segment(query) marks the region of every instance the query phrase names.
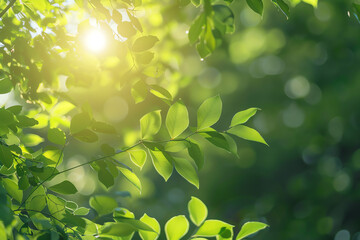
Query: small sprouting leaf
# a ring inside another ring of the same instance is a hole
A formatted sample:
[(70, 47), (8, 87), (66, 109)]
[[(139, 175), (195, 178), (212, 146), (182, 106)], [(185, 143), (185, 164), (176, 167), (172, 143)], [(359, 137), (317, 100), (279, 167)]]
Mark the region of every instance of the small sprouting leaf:
[(263, 11), (263, 4), (262, 0), (246, 0), (247, 3), (250, 8), (255, 12), (261, 15), (262, 15)]
[(233, 231), (232, 230), (234, 226), (219, 220), (206, 220), (200, 227), (195, 234), (195, 236), (212, 237), (219, 235), (221, 231), (223, 231), (226, 229)]
[(75, 115), (71, 120), (70, 127), (70, 132), (73, 134), (81, 131), (87, 128), (91, 125), (91, 120), (89, 114), (85, 112)]
[(204, 24), (205, 26), (205, 21), (206, 17), (204, 13), (201, 13), (192, 24), (190, 27), (188, 34), (189, 42), (192, 44), (194, 44), (198, 39), (203, 29)]
[(142, 188), (141, 183), (138, 177), (133, 172), (126, 168), (120, 167), (117, 168), (120, 170), (120, 171), (128, 181), (132, 184), (141, 192)]
[(176, 216), (167, 221), (167, 222), (165, 225), (165, 231), (167, 240), (178, 240), (181, 238), (188, 232), (189, 228), (189, 223), (185, 216), (183, 215), (180, 215)]
[(83, 129), (85, 130), (82, 130), (73, 134), (74, 137), (79, 140), (88, 143), (93, 143), (97, 141), (98, 140), (98, 136), (92, 131), (88, 129)]
[(105, 168), (104, 167), (100, 167), (100, 170), (98, 172), (98, 178), (100, 182), (104, 184), (106, 188), (108, 188), (114, 185), (114, 178), (110, 172)]
[(264, 223), (260, 222), (246, 222), (242, 227), (236, 238), (236, 240), (240, 240), (259, 231), (268, 227), (268, 225)]
[(234, 127), (234, 126), (246, 123), (251, 117), (255, 115), (258, 110), (261, 110), (258, 108), (250, 108), (239, 112), (234, 115), (231, 121), (230, 127)]
[(7, 79), (0, 80), (0, 94), (4, 94), (9, 92), (11, 91), (13, 86), (11, 80), (7, 78)]
[(62, 182), (57, 184), (50, 187), (48, 188), (51, 190), (58, 193), (63, 194), (73, 194), (77, 192), (77, 190), (75, 186), (69, 181), (66, 180)]
[(227, 132), (234, 135), (247, 140), (258, 142), (262, 143), (268, 146), (268, 145), (261, 135), (254, 129), (251, 128), (243, 125), (238, 125), (234, 127), (229, 129)]
[(180, 135), (180, 134), (186, 130), (189, 124), (189, 120), (188, 111), (186, 107), (183, 103), (182, 101), (178, 101), (172, 105), (169, 109), (166, 118), (166, 126), (170, 136), (173, 139)]
[(208, 211), (206, 205), (199, 199), (195, 197), (191, 197), (191, 199), (188, 204), (188, 209), (191, 221), (197, 226), (199, 226), (206, 220), (208, 213)]
[(195, 162), (199, 170), (203, 167), (204, 161), (204, 157), (203, 153), (200, 148), (198, 144), (193, 141), (190, 141), (189, 143), (188, 152), (190, 156)]
[(149, 231), (139, 230), (139, 234), (142, 240), (156, 240), (158, 237), (160, 233), (160, 226), (158, 222), (155, 218), (150, 217), (146, 214), (144, 214), (140, 219), (140, 220), (149, 226), (155, 231), (153, 232)]
[(187, 141), (170, 141), (165, 144), (165, 151), (170, 152), (179, 152), (189, 147), (189, 145)]
[(171, 159), (170, 156), (167, 156), (166, 153), (164, 153), (160, 151), (155, 151), (149, 150), (152, 161), (153, 164), (157, 172), (163, 177), (165, 181), (167, 181), (171, 175), (173, 170), (173, 166), (172, 163), (167, 159)]
[(160, 130), (161, 124), (161, 116), (160, 111), (162, 110), (156, 110), (145, 115), (140, 119), (141, 137), (144, 138), (148, 138), (154, 135)]
[(135, 41), (133, 45), (132, 50), (135, 52), (140, 52), (145, 51), (153, 47), (159, 40), (156, 36), (148, 35), (150, 36), (144, 36), (137, 39)]
[(147, 157), (146, 151), (145, 151), (141, 149), (135, 149), (137, 150), (132, 150), (126, 151), (129, 153), (131, 161), (136, 165), (140, 167), (140, 170), (143, 167), (146, 161), (146, 157)]
[(105, 196), (103, 196), (97, 195), (99, 196), (94, 196), (90, 198), (89, 203), (90, 205), (100, 216), (108, 214), (112, 212), (117, 206), (117, 202), (113, 198)]
[(13, 162), (13, 157), (11, 152), (9, 148), (1, 144), (0, 145), (0, 160), (5, 167), (10, 168), (12, 166)]
[(222, 103), (221, 99), (219, 95), (215, 96), (207, 99), (202, 103), (197, 112), (197, 130), (201, 130), (211, 126), (216, 123), (219, 119), (221, 115), (222, 107)]
[(272, 0), (272, 2), (273, 2), (275, 6), (277, 6), (286, 17), (288, 19), (290, 13), (289, 6), (282, 0)]
[(16, 182), (10, 179), (6, 178), (2, 178), (2, 180), (4, 184), (4, 186), (8, 194), (12, 197), (17, 201), (20, 203), (21, 203), (23, 196), (23, 191), (21, 190), (19, 190), (18, 185)]
[(92, 130), (94, 130), (96, 132), (108, 134), (116, 134), (116, 129), (111, 125), (103, 122), (95, 121), (91, 126)]
[(66, 137), (64, 132), (61, 129), (57, 128), (51, 128), (48, 130), (48, 134), (47, 136), (49, 141), (56, 144), (63, 145), (64, 145), (66, 141)]
[(187, 159), (183, 158), (177, 158), (173, 157), (176, 171), (189, 182), (198, 188), (199, 188), (199, 180), (197, 172), (195, 165)]

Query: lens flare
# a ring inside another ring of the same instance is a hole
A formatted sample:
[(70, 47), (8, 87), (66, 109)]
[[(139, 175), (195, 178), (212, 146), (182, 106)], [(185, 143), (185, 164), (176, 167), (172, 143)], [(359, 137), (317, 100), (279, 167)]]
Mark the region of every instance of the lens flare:
[(93, 52), (99, 52), (105, 49), (106, 45), (106, 38), (103, 32), (97, 29), (92, 29), (94, 30), (91, 30), (86, 34), (84, 39), (86, 48)]

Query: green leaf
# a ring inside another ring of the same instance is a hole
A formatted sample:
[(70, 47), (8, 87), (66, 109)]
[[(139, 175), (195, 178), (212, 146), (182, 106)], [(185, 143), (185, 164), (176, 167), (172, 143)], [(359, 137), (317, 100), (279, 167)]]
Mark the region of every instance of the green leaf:
[(206, 220), (208, 213), (208, 211), (206, 205), (199, 199), (195, 197), (191, 197), (191, 199), (188, 204), (188, 209), (191, 221), (197, 226), (199, 226)]
[(36, 134), (27, 134), (25, 135), (21, 138), (21, 139), (24, 145), (26, 146), (33, 147), (38, 145), (44, 141), (44, 139), (43, 138)]
[(353, 3), (352, 5), (354, 10), (354, 12), (353, 12), (358, 22), (360, 23), (360, 4)]
[(317, 8), (318, 4), (318, 0), (302, 0), (302, 1), (311, 5), (315, 8)]
[(193, 141), (190, 141), (189, 143), (188, 152), (191, 158), (193, 159), (197, 166), (199, 170), (203, 167), (204, 163), (204, 157), (203, 153), (200, 148), (198, 144)]
[(129, 153), (131, 161), (136, 165), (140, 167), (141, 170), (144, 165), (145, 164), (147, 155), (145, 151), (141, 149), (136, 149), (138, 150), (132, 150), (126, 151)]
[(83, 112), (76, 115), (71, 119), (70, 128), (70, 132), (73, 134), (81, 131), (86, 129), (87, 128), (91, 125), (91, 120), (89, 114), (85, 112)]
[(166, 118), (166, 126), (171, 138), (174, 139), (186, 130), (189, 124), (189, 120), (188, 111), (186, 107), (181, 100), (173, 104), (169, 109)]
[[(150, 63), (153, 59), (155, 55), (154, 52), (146, 51), (147, 52), (138, 53), (136, 56), (136, 61), (141, 64), (145, 64), (145, 65)], [(147, 91), (146, 92), (147, 94)]]
[(188, 34), (188, 36), (190, 44), (194, 44), (198, 39), (200, 35), (203, 30), (203, 27), (205, 24), (206, 17), (204, 13), (203, 13), (199, 15), (191, 25)]
[(46, 204), (46, 196), (44, 188), (41, 186), (39, 187), (37, 187), (37, 188), (28, 198), (25, 205), (27, 209), (35, 210), (37, 211), (41, 211), (45, 208)]
[(191, 2), (194, 6), (199, 7), (201, 3), (201, 0), (191, 0)]
[(147, 138), (151, 137), (157, 133), (160, 129), (161, 125), (161, 113), (160, 115), (161, 110), (156, 110), (145, 115), (140, 119), (141, 137), (142, 138)]
[(63, 145), (66, 143), (66, 138), (65, 134), (61, 129), (57, 128), (49, 128), (47, 136), (49, 141), (56, 144)]
[(195, 234), (195, 236), (212, 237), (219, 235), (221, 231), (224, 231), (224, 229), (232, 230), (232, 229), (234, 226), (219, 220), (206, 220), (200, 227)]
[(229, 152), (231, 152), (230, 149), (229, 144), (225, 137), (222, 134), (215, 131), (210, 131), (206, 132), (201, 132), (200, 135), (202, 136), (211, 143), (216, 146), (225, 150)]
[(100, 216), (108, 214), (114, 211), (114, 210), (117, 206), (117, 202), (113, 198), (105, 196), (102, 196), (98, 195), (98, 196), (91, 197), (89, 201), (90, 206), (97, 212)]
[(189, 145), (187, 141), (170, 141), (165, 144), (165, 151), (170, 152), (179, 152), (189, 147)]
[(183, 158), (177, 158), (173, 157), (176, 171), (189, 182), (198, 188), (199, 188), (199, 180), (196, 167), (195, 168), (195, 164), (194, 164), (187, 159)]
[(74, 215), (87, 215), (89, 213), (89, 209), (84, 207), (81, 207), (79, 208), (74, 211)]
[(11, 152), (9, 148), (5, 146), (0, 144), (0, 160), (5, 167), (10, 168), (12, 166), (13, 162), (13, 157)]
[(18, 127), (22, 128), (26, 128), (34, 126), (40, 123), (36, 120), (32, 118), (27, 117), (27, 116), (20, 115), (16, 117), (19, 122), (17, 124)]
[(82, 130), (73, 134), (74, 137), (79, 140), (83, 142), (89, 143), (93, 143), (97, 141), (98, 141), (98, 137), (95, 133), (88, 129), (83, 129), (85, 130)]
[(272, 2), (273, 2), (275, 6), (277, 6), (286, 17), (288, 19), (290, 12), (289, 6), (282, 0), (272, 0)]
[(141, 81), (136, 82), (133, 86), (131, 90), (131, 93), (134, 100), (136, 104), (141, 102), (144, 101), (148, 94), (148, 86), (143, 80), (139, 80)]
[(160, 225), (156, 219), (148, 216), (149, 215), (145, 214), (140, 218), (140, 220), (152, 228), (155, 232), (146, 231), (142, 230), (139, 230), (139, 234), (142, 240), (156, 240), (158, 237), (160, 233)]
[(223, 135), (226, 140), (228, 144), (228, 151), (235, 155), (238, 159), (239, 158), (237, 150), (237, 145), (235, 141), (232, 136), (229, 135), (225, 133), (220, 134)]
[(250, 8), (255, 12), (261, 15), (262, 15), (263, 11), (263, 4), (262, 0), (246, 0), (247, 3)]
[(95, 121), (91, 126), (92, 130), (96, 132), (108, 134), (116, 134), (116, 129), (111, 125), (103, 122)]
[(178, 240), (181, 238), (188, 232), (189, 228), (189, 223), (185, 216), (183, 215), (180, 215), (176, 216), (167, 221), (167, 222), (165, 225), (165, 231), (167, 240)]
[(4, 187), (9, 195), (14, 198), (17, 202), (21, 203), (21, 202), (23, 198), (23, 191), (21, 190), (19, 190), (18, 185), (15, 181), (12, 180), (7, 178), (3, 178), (2, 180), (4, 185)]
[(106, 188), (108, 188), (114, 185), (114, 178), (108, 170), (104, 167), (100, 167), (100, 170), (98, 172), (98, 178), (100, 182), (104, 184)]
[(65, 201), (62, 199), (58, 197), (51, 194), (47, 194), (47, 203), (49, 211), (53, 216), (59, 219), (62, 219), (64, 216), (66, 212), (65, 211)]
[(240, 240), (246, 238), (246, 237), (251, 235), (259, 231), (268, 227), (268, 225), (264, 223), (260, 222), (246, 222), (242, 227), (240, 231), (236, 237), (236, 240)]
[(135, 52), (140, 52), (148, 50), (154, 46), (159, 40), (156, 36), (148, 35), (150, 36), (144, 36), (137, 39), (135, 41), (133, 45), (132, 50)]
[(213, 5), (214, 14), (214, 18), (213, 18), (215, 26), (221, 33), (222, 34), (229, 33), (233, 33), (235, 29), (235, 17), (233, 12), (228, 6), (219, 4), (217, 5)]
[(101, 235), (99, 236), (104, 235), (116, 236), (118, 237), (130, 235), (132, 233), (136, 230), (133, 226), (127, 223), (118, 222), (114, 223), (113, 222), (109, 223), (105, 223), (102, 229), (101, 230)]
[(229, 129), (227, 132), (244, 139), (248, 140), (262, 143), (268, 146), (268, 145), (261, 135), (254, 129), (250, 128), (246, 126), (240, 125), (238, 125), (234, 127)]
[(230, 127), (234, 127), (234, 126), (246, 123), (251, 117), (255, 115), (258, 110), (261, 110), (258, 108), (250, 108), (239, 112), (234, 115), (231, 121)]
[(13, 113), (3, 108), (0, 108), (0, 125), (6, 125), (6, 126), (11, 124), (15, 122), (15, 119)]
[(77, 192), (77, 190), (75, 186), (69, 181), (66, 180), (58, 184), (54, 185), (48, 188), (51, 190), (58, 193), (63, 194), (73, 194)]
[(10, 79), (7, 78), (7, 79), (0, 80), (0, 94), (4, 94), (7, 93), (11, 91), (13, 87), (13, 85)]
[(120, 167), (117, 168), (120, 170), (120, 171), (128, 181), (136, 187), (140, 192), (141, 193), (142, 188), (141, 183), (138, 177), (133, 172), (126, 168)]
[(150, 88), (151, 86), (150, 92), (154, 95), (159, 98), (164, 99), (171, 101), (172, 101), (172, 95), (164, 88), (157, 85), (151, 85)]
[(209, 98), (202, 103), (197, 112), (197, 129), (198, 131), (206, 128), (211, 126), (216, 123), (219, 119), (221, 115), (222, 107), (222, 103), (221, 99), (219, 95)]
[(167, 181), (171, 175), (173, 170), (173, 166), (172, 163), (167, 159), (172, 159), (167, 154), (160, 151), (155, 151), (149, 150), (152, 161), (153, 164), (157, 172), (163, 177), (165, 181)]

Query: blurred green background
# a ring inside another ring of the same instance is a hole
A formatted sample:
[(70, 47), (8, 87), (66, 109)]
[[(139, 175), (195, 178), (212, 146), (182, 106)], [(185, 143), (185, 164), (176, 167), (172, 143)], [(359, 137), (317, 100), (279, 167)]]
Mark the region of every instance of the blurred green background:
[[(188, 7), (181, 14), (177, 8), (165, 8), (162, 13), (155, 7), (149, 21), (151, 25), (161, 29), (161, 38), (170, 40), (176, 44), (167, 48), (181, 48), (181, 55), (173, 56), (171, 50), (159, 59), (178, 59), (174, 65), (185, 78), (181, 78), (173, 73), (165, 73), (164, 82), (169, 78), (183, 86), (178, 93), (189, 108), (192, 126), (196, 123), (196, 109), (206, 98), (220, 93), (224, 104), (222, 120), (214, 127), (219, 130), (226, 129), (235, 113), (250, 107), (258, 107), (263, 109), (248, 123), (263, 135), (270, 147), (238, 139), (239, 159), (202, 141), (205, 146), (205, 166), (200, 173), (200, 190), (189, 184), (175, 172), (167, 183), (155, 172), (149, 160), (140, 174), (144, 190), (140, 196), (135, 188), (122, 179), (118, 179), (116, 185), (108, 193), (98, 181), (95, 173), (86, 167), (69, 172), (66, 177), (75, 183), (81, 194), (74, 197), (80, 205), (88, 206), (89, 195), (95, 194), (113, 194), (122, 206), (131, 210), (139, 217), (145, 212), (159, 220), (163, 225), (171, 216), (187, 213), (186, 205), (192, 195), (200, 198), (208, 205), (210, 218), (216, 218), (235, 224), (251, 220), (264, 221), (271, 227), (257, 235), (255, 239), (308, 239), (360, 240), (360, 117), (360, 25), (347, 11), (348, 7), (344, 0), (320, 1), (317, 10), (303, 3), (292, 9), (289, 20), (269, 3), (265, 2), (265, 12), (263, 17), (258, 16), (245, 5), (245, 1), (236, 1), (231, 5), (236, 17), (236, 32), (223, 41), (222, 47), (204, 60), (197, 55), (195, 47), (189, 46), (185, 32), (191, 19), (195, 17), (195, 10)], [(129, 145), (136, 140), (139, 124), (135, 120), (158, 105), (166, 111), (167, 106), (154, 98), (144, 103), (135, 105), (128, 91), (116, 92), (112, 85), (100, 93), (95, 88), (92, 93), (73, 90), (82, 101), (89, 101), (96, 116), (114, 124), (127, 133), (126, 138), (119, 147)], [(65, 151), (66, 162), (60, 167), (67, 168), (86, 161), (100, 150), (74, 141)], [(172, 29), (164, 33), (162, 26), (168, 24)], [(127, 156), (120, 156), (124, 161), (128, 161)], [(175, 20), (172, 15), (180, 13)], [(131, 197), (127, 196), (126, 190), (130, 191)]]

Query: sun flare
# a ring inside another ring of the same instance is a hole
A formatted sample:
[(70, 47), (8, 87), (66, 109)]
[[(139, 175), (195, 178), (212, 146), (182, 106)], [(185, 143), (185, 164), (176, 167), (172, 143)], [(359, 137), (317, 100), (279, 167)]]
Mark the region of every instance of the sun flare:
[(86, 34), (84, 39), (86, 48), (93, 52), (99, 52), (105, 49), (106, 45), (106, 38), (103, 32), (97, 29), (93, 29), (86, 33)]

